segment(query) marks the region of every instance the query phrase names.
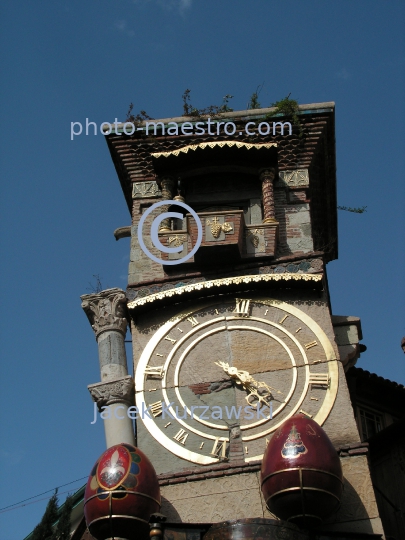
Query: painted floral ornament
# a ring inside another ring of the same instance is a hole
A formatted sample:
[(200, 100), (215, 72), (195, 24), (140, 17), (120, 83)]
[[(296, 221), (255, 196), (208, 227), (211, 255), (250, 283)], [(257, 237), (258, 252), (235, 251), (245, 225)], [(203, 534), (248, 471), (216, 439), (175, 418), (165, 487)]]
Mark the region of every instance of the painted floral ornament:
[(150, 515), (159, 511), (161, 503), (159, 486), (155, 470), (146, 455), (137, 448), (131, 445), (122, 443), (106, 450), (97, 461), (92, 470), (87, 483), (84, 500), (84, 512), (87, 526), (93, 537), (97, 540), (105, 540), (112, 537), (123, 538), (130, 540), (148, 538), (148, 524)]
[(339, 508), (343, 484), (342, 470), (339, 457), (332, 443), (322, 428), (313, 420), (303, 415), (296, 415), (289, 419), (276, 430), (268, 445), (262, 461), (261, 474), (261, 482), (262, 492), (268, 508), (271, 512), (281, 519), (292, 522), (300, 526), (311, 527), (318, 525), (332, 513)]
[[(119, 486), (127, 476), (130, 470), (130, 465), (131, 457), (129, 450), (122, 446), (118, 446), (108, 450), (103, 455), (102, 459), (101, 459), (97, 468), (97, 481), (100, 487), (108, 490), (111, 490)], [(139, 472), (139, 468), (136, 464), (136, 471)]]
[(281, 451), (282, 457), (287, 458), (294, 459), (298, 457), (303, 454), (306, 454), (308, 450), (303, 443), (300, 437), (300, 435), (297, 431), (295, 424), (293, 424), (287, 439)]

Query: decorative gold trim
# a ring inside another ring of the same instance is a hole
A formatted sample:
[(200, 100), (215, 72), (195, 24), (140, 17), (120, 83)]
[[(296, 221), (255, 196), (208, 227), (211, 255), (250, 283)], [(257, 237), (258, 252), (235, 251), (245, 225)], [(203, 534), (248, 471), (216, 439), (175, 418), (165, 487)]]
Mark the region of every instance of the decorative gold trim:
[(279, 470), (273, 473), (271, 473), (264, 477), (262, 481), (261, 480), (261, 485), (263, 485), (266, 480), (272, 476), (285, 472), (296, 471), (313, 471), (318, 472), (332, 476), (339, 480), (343, 485), (343, 481), (336, 475), (332, 473), (327, 471), (314, 468), (296, 467), (292, 467), (294, 468), (288, 468)]
[[(137, 366), (135, 375), (136, 401), (146, 403), (144, 383), (145, 379), (144, 370), (147, 365), (149, 360), (157, 345), (170, 331), (180, 321), (189, 316), (192, 312), (185, 310), (175, 316), (158, 329), (146, 346), (140, 358)], [(174, 454), (179, 456), (184, 459), (202, 465), (209, 465), (220, 461), (217, 457), (211, 457), (202, 455), (182, 447), (163, 433), (151, 418), (146, 416), (141, 419), (149, 432), (161, 445)], [(164, 376), (162, 382), (162, 393), (167, 405), (170, 403), (166, 392), (166, 379), (168, 367), (175, 352), (184, 342), (191, 335), (214, 322), (225, 320), (225, 317), (221, 316), (216, 319), (207, 321), (195, 327), (178, 341), (171, 352), (168, 356), (164, 365)], [(181, 419), (175, 418), (178, 423), (186, 426), (187, 430), (196, 432), (206, 438), (213, 440), (218, 438), (209, 434), (196, 431), (188, 425), (184, 424)], [(219, 437), (220, 441), (227, 440), (229, 438)], [(205, 307), (211, 305), (211, 303), (206, 303)]]
[(237, 148), (256, 149), (266, 148), (277, 147), (277, 143), (268, 143), (254, 144), (237, 141), (215, 141), (213, 142), (206, 142), (198, 144), (192, 145), (188, 145), (176, 150), (167, 152), (163, 152), (151, 153), (151, 156), (155, 158), (166, 157), (166, 158), (172, 156), (178, 157), (182, 153), (186, 153), (200, 149), (220, 147), (232, 147), (236, 146)]
[[(174, 389), (181, 405), (185, 408), (191, 417), (191, 413), (180, 395), (179, 374), (183, 361), (195, 345), (204, 339), (208, 336), (221, 331), (244, 330), (250, 330), (264, 334), (279, 342), (286, 350), (292, 363), (293, 375), (293, 381), (288, 395), (285, 400), (273, 413), (273, 418), (287, 406), (288, 402), (294, 391), (297, 383), (297, 368), (295, 360), (293, 356), (281, 339), (267, 331), (256, 327), (246, 325), (236, 326), (220, 326), (201, 335), (187, 347), (176, 364), (174, 379)], [(197, 415), (193, 414), (195, 420), (208, 427), (221, 430), (229, 431), (229, 425), (227, 424), (221, 426), (204, 420)], [(179, 418), (175, 418), (181, 425), (201, 436), (212, 439), (218, 438), (199, 431), (188, 424)], [(241, 430), (251, 429), (266, 423), (269, 419), (263, 419), (253, 423), (239, 426)], [(162, 384), (163, 395), (168, 406), (169, 400), (166, 391), (166, 376)], [(263, 436), (263, 432), (249, 437), (242, 437), (242, 441), (249, 440), (253, 440)], [(304, 398), (308, 387), (308, 373), (306, 373), (306, 384), (298, 406), (300, 405)], [(182, 345), (182, 341), (189, 337), (193, 333), (201, 330), (201, 327), (193, 330), (182, 339), (177, 346), (178, 349)], [(174, 348), (168, 357), (166, 365), (166, 371), (170, 362), (176, 351)], [(205, 325), (217, 323), (221, 318), (208, 321)], [(239, 317), (225, 317), (226, 321), (239, 320)], [(272, 322), (252, 317), (248, 320), (258, 320), (270, 324)], [(174, 415), (176, 414), (171, 406), (167, 408)], [(283, 422), (281, 422), (272, 428), (274, 431)], [(304, 356), (305, 365), (309, 364)]]
[[(289, 416), (295, 413), (302, 403), (308, 390), (309, 378), (309, 366), (306, 354), (303, 348), (296, 338), (292, 334), (279, 324), (269, 320), (256, 317), (249, 317), (250, 320), (261, 322), (272, 326), (278, 329), (288, 336), (296, 345), (300, 351), (303, 359), (304, 359), (304, 365), (299, 367), (305, 367), (305, 386), (297, 403), (296, 403)], [(266, 430), (255, 435), (242, 437), (242, 441), (248, 441), (265, 436), (276, 430), (284, 421), (284, 419)], [(294, 374), (294, 380), (289, 393), (285, 400), (287, 405), (294, 391), (296, 384), (297, 371), (297, 366), (293, 364)], [(273, 418), (282, 410), (281, 406), (273, 412)], [(266, 304), (267, 302), (262, 299), (255, 299), (256, 302), (260, 302)], [(248, 427), (254, 427), (259, 424), (256, 422)], [(256, 459), (254, 458), (246, 458), (245, 461)]]
[[(278, 308), (297, 317), (312, 330), (319, 340), (320, 344), (323, 348), (326, 358), (330, 380), (330, 385), (327, 391), (321, 407), (313, 419), (322, 427), (331, 410), (337, 396), (339, 380), (339, 371), (338, 362), (332, 345), (322, 328), (308, 315), (296, 307), (281, 301), (262, 298), (256, 298), (255, 301)], [(245, 458), (245, 462), (257, 461), (263, 459), (263, 454)]]
[(278, 225), (279, 223), (276, 219), (272, 218), (265, 218), (262, 223), (265, 224), (271, 224)]
[[(138, 517), (133, 516), (121, 515), (117, 515), (111, 514), (111, 515), (103, 517), (97, 518), (87, 525), (89, 529), (94, 523), (100, 521), (113, 518), (122, 518), (135, 520), (140, 521), (147, 524), (149, 523), (148, 521)], [(119, 540), (117, 539), (119, 538), (114, 536), (114, 540)]]
[(266, 274), (238, 276), (212, 280), (190, 284), (184, 286), (166, 290), (143, 297), (132, 301), (128, 303), (128, 308), (131, 309), (159, 300), (189, 292), (217, 287), (253, 283), (273, 281), (310, 281), (319, 282), (323, 279), (323, 274), (309, 274), (287, 273), (278, 274)]
[(266, 501), (266, 505), (269, 500), (278, 495), (285, 492), (294, 491), (317, 491), (329, 494), (330, 495), (336, 499), (340, 504), (340, 499), (334, 494), (330, 491), (318, 488), (302, 486), (297, 486), (295, 487), (287, 488), (274, 493), (269, 497), (268, 497)]
[[(127, 496), (128, 495), (139, 495), (139, 496), (148, 498), (152, 500), (158, 504), (160, 508), (161, 506), (161, 502), (160, 502), (149, 495), (139, 492), (123, 490), (106, 490), (108, 491), (99, 492), (87, 498), (83, 505), (85, 505), (91, 500), (100, 496), (101, 495), (110, 495), (116, 493)], [(115, 499), (117, 500), (121, 500), (121, 498), (119, 499)]]
[(254, 224), (245, 224), (245, 232), (248, 232), (254, 230), (259, 230), (263, 231), (264, 230), (268, 230), (276, 227), (279, 223), (280, 222), (274, 221), (263, 221), (262, 223)]
[[(181, 419), (176, 417), (173, 407), (169, 406), (170, 401), (167, 394), (167, 375), (168, 369), (173, 357), (186, 341), (194, 334), (201, 331), (202, 329), (225, 319), (225, 317), (221, 316), (215, 319), (207, 321), (190, 330), (173, 348), (167, 358), (165, 365), (165, 374), (162, 383), (162, 393), (169, 410), (176, 418), (177, 422), (185, 427), (189, 431), (193, 432), (197, 435), (213, 440), (219, 438), (215, 435), (211, 435), (200, 431), (186, 423)], [(220, 327), (206, 332), (191, 343), (182, 354), (176, 365), (174, 379), (174, 389), (181, 405), (186, 408), (186, 406), (179, 392), (179, 374), (180, 368), (189, 351), (199, 342), (207, 337), (207, 336), (220, 331), (226, 330), (225, 326)], [(199, 418), (199, 416), (193, 413), (194, 418), (202, 424), (215, 429), (229, 431), (228, 425), (223, 426), (207, 422)], [(225, 440), (228, 441), (228, 438), (220, 437), (221, 441)], [(191, 411), (187, 408), (187, 413), (191, 416)]]
[[(323, 348), (332, 383), (336, 380), (326, 391), (326, 395), (321, 407), (314, 419), (320, 426), (325, 421), (333, 405), (337, 394), (338, 384), (338, 367), (335, 352), (332, 345), (322, 328), (308, 315), (296, 307), (279, 300), (259, 297), (253, 301), (261, 304), (277, 308), (298, 318), (315, 334), (319, 343)], [(211, 301), (191, 310), (187, 309), (180, 312), (160, 327), (146, 345), (139, 359), (136, 369), (135, 378), (136, 402), (146, 402), (145, 393), (145, 369), (156, 347), (180, 321), (197, 311), (216, 304)], [(143, 422), (148, 431), (161, 445), (174, 454), (186, 460), (203, 465), (207, 465), (218, 462), (218, 460), (181, 447), (162, 432), (152, 419), (142, 417)], [(162, 393), (167, 406), (170, 402), (166, 392), (167, 382), (166, 378), (169, 364), (177, 351), (190, 336), (206, 327), (223, 320), (241, 321), (239, 317), (229, 316), (221, 316), (215, 319), (211, 319), (193, 328), (176, 343), (168, 355), (164, 367), (165, 376), (162, 381)], [(309, 378), (309, 366), (304, 347), (299, 343), (297, 339), (280, 324), (258, 317), (249, 317), (250, 322), (256, 321), (271, 325), (289, 336), (296, 344), (302, 355), (306, 372), (305, 381), (305, 386), (299, 400), (291, 411), (289, 416), (295, 413), (300, 406), (308, 390)], [(241, 437), (244, 442), (265, 436), (276, 430), (285, 420), (281, 420), (280, 422), (257, 435)], [(190, 431), (201, 435), (208, 440), (218, 438), (207, 433), (199, 432), (176, 417), (176, 422), (186, 427)], [(263, 454), (245, 458), (246, 463), (263, 459)], [(319, 275), (306, 274), (311, 278), (316, 277), (320, 280), (323, 276)], [(243, 276), (250, 278), (261, 278), (262, 276)], [(235, 325), (227, 330), (238, 329)], [(204, 281), (194, 285), (205, 285)], [(228, 440), (224, 437), (219, 437), (220, 440)], [(263, 276), (274, 276), (272, 273)], [(247, 425), (244, 429), (250, 429)]]

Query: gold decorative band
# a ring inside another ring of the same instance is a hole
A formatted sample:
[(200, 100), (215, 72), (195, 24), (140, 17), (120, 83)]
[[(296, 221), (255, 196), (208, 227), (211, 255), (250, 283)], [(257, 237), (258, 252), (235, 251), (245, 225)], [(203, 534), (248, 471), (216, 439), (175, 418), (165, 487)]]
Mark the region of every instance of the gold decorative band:
[[(149, 495), (139, 492), (123, 490), (107, 490), (109, 491), (105, 491), (97, 493), (87, 498), (85, 502), (84, 503), (85, 506), (91, 499), (100, 497), (102, 495), (106, 495), (110, 496), (113, 494), (118, 494), (124, 497), (128, 495), (137, 495), (143, 497), (149, 498), (155, 502), (161, 507), (161, 502), (160, 502), (154, 498)], [(115, 499), (118, 500), (120, 499)]]
[(308, 281), (319, 282), (323, 279), (323, 274), (315, 274), (282, 273), (278, 274), (270, 274), (248, 275), (218, 279), (190, 284), (180, 287), (170, 289), (139, 298), (128, 303), (128, 308), (131, 309), (159, 300), (181, 294), (216, 287), (272, 281)]
[(295, 486), (297, 487), (293, 487), (280, 490), (276, 492), (270, 496), (266, 499), (266, 504), (267, 504), (269, 500), (278, 495), (283, 493), (295, 491), (315, 491), (325, 493), (329, 495), (335, 499), (340, 503), (340, 499), (333, 493), (327, 490), (322, 489), (318, 488), (302, 486)]
[(198, 144), (192, 145), (188, 145), (176, 150), (167, 152), (163, 152), (151, 153), (152, 157), (156, 158), (165, 157), (175, 156), (176, 157), (180, 155), (180, 153), (186, 153), (200, 149), (219, 147), (233, 147), (251, 149), (259, 149), (266, 148), (277, 147), (277, 143), (266, 143), (256, 144), (248, 143), (237, 141), (215, 141), (213, 142), (205, 142)]
[[(105, 516), (103, 517), (97, 518), (87, 525), (89, 529), (94, 523), (104, 520), (108, 520), (112, 518), (123, 518), (126, 520), (135, 520), (140, 521), (146, 524), (150, 523), (148, 521), (138, 517), (133, 516), (121, 515), (116, 515), (112, 514), (112, 515)], [(119, 540), (117, 539), (119, 538), (114, 536), (114, 540)]]
[(335, 478), (341, 483), (343, 484), (342, 480), (336, 475), (335, 474), (328, 471), (314, 468), (298, 467), (291, 467), (293, 468), (282, 469), (269, 474), (264, 477), (261, 482), (262, 486), (266, 480), (271, 477), (278, 474), (286, 472), (295, 471), (312, 471), (317, 472), (331, 476)]

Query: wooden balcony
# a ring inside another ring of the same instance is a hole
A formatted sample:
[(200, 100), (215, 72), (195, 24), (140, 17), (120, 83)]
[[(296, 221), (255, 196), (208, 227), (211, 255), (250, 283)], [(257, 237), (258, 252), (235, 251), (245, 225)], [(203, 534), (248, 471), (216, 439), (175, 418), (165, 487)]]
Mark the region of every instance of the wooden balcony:
[[(229, 261), (235, 262), (248, 259), (274, 257), (277, 244), (278, 222), (253, 225), (245, 225), (243, 210), (229, 210), (231, 211), (199, 212), (203, 233), (202, 241), (197, 253), (184, 264), (208, 264), (223, 263)], [(183, 247), (181, 252), (173, 254), (162, 253), (161, 257), (165, 260), (178, 260), (190, 252), (197, 242), (198, 232), (197, 225), (192, 215), (186, 214), (186, 229), (159, 233), (159, 237), (162, 244), (168, 247)]]

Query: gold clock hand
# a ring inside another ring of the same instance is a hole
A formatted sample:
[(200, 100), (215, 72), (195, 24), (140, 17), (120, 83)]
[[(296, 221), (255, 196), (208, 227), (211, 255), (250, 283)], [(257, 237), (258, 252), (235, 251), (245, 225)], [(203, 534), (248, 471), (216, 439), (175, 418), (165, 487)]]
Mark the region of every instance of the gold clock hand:
[[(245, 398), (249, 405), (256, 408), (259, 403), (264, 403), (265, 406), (269, 406), (269, 402), (274, 399), (270, 387), (265, 383), (256, 381), (246, 370), (239, 370), (235, 367), (230, 367), (228, 363), (223, 362), (215, 362), (215, 364), (222, 368), (236, 383), (241, 385), (250, 393)], [(264, 388), (268, 395), (263, 395), (263, 393), (259, 393), (259, 388)]]
[(234, 379), (237, 384), (242, 384), (244, 386), (250, 382), (255, 382), (247, 371), (242, 370), (238, 370), (236, 367), (232, 367), (227, 363), (221, 361), (219, 362), (213, 362), (218, 366), (223, 368), (224, 371), (233, 379)]
[(270, 390), (270, 389), (275, 391), (276, 393), (281, 394), (282, 394), (282, 392), (278, 390), (273, 387), (270, 386), (263, 382), (259, 382), (257, 383), (259, 387), (264, 387)]
[(230, 367), (228, 363), (220, 361), (221, 362), (215, 362), (216, 365), (223, 368), (226, 373), (234, 379), (239, 379), (236, 380), (237, 384), (241, 384), (246, 387), (249, 384), (256, 386), (258, 388), (265, 388), (271, 395), (271, 390), (274, 390), (277, 394), (282, 394), (282, 392), (270, 386), (263, 382), (259, 382), (254, 379), (247, 371), (243, 370), (239, 370), (235, 367)]

